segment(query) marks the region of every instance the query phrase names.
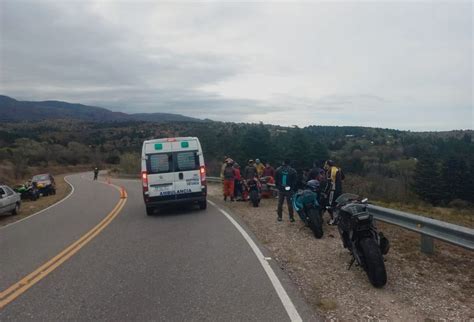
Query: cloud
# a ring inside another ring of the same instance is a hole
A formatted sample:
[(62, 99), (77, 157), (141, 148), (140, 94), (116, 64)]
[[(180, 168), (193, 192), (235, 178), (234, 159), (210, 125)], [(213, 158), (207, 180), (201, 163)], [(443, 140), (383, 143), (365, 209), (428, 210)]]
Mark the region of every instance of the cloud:
[(128, 112), (169, 112), (228, 121), (271, 122), (287, 125), (298, 124), (359, 125), (424, 130), (442, 130), (458, 128), (473, 128), (472, 2), (443, 3), (439, 2), (391, 2), (211, 3), (113, 2), (109, 1), (65, 2), (27, 2), (7, 0), (0, 2), (0, 92), (22, 100), (57, 99), (97, 105)]

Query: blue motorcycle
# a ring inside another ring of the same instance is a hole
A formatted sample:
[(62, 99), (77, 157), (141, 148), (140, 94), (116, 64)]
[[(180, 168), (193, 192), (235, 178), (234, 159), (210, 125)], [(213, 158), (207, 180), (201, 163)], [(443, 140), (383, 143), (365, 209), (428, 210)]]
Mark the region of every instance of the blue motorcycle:
[(292, 198), (292, 202), (294, 210), (296, 210), (301, 219), (313, 232), (316, 238), (322, 238), (323, 234), (323, 222), (322, 213), (318, 199), (319, 182), (315, 180), (310, 180), (307, 184), (306, 189), (298, 191)]

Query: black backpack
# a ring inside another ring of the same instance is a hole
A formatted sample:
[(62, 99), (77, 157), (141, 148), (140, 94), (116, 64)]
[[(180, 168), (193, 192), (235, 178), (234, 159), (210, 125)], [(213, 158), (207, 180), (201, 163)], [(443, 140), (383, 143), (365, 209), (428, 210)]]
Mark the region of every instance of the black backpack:
[(229, 166), (227, 166), (224, 170), (224, 179), (233, 179), (234, 177), (234, 171), (233, 167)]

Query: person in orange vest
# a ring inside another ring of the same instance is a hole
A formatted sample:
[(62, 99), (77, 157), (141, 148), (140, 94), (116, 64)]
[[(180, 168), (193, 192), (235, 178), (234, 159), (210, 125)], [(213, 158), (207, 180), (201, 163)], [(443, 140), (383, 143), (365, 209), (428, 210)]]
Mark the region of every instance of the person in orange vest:
[(242, 198), (242, 179), (241, 175), (240, 168), (239, 164), (236, 162), (235, 161), (233, 165), (234, 171), (234, 196), (239, 202)]
[(226, 165), (223, 172), (224, 182), (223, 192), (224, 194), (224, 201), (227, 201), (227, 197), (230, 197), (231, 201), (234, 201), (234, 191), (235, 177), (235, 173), (233, 165), (233, 160), (229, 159), (227, 159)]
[(220, 177), (222, 181), (224, 180), (224, 176), (223, 173), (225, 168), (227, 164), (227, 160), (230, 158), (228, 156), (224, 156), (223, 162), (221, 166), (220, 175)]

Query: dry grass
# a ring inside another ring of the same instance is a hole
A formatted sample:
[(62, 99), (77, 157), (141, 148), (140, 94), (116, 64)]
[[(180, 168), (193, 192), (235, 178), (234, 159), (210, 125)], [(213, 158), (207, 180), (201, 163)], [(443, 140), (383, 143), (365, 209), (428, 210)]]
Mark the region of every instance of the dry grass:
[(4, 215), (0, 216), (0, 226), (4, 226), (13, 222), (20, 220), (29, 216), (57, 202), (67, 196), (70, 192), (71, 188), (64, 180), (64, 174), (55, 176), (56, 186), (56, 195), (44, 196), (40, 197), (38, 200), (34, 201), (27, 200), (23, 200), (19, 214), (14, 216), (8, 215)]
[(440, 220), (459, 225), (471, 228), (474, 228), (474, 208), (461, 209), (441, 207), (437, 207), (431, 206), (427, 204), (413, 204), (391, 203), (378, 201), (374, 201), (373, 203), (380, 206), (394, 209), (424, 216), (435, 219)]

